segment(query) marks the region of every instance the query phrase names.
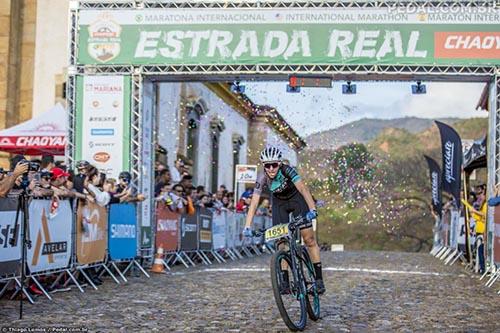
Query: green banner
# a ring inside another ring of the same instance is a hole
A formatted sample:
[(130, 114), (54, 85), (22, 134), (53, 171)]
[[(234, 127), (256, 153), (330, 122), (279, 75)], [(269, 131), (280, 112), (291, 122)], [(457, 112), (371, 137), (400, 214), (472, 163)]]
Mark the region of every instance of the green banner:
[(81, 10), (80, 15), (78, 64), (394, 64), (438, 64), (461, 65), (500, 64), (500, 16), (497, 11), (444, 13), (403, 13), (389, 9), (278, 9), (203, 9), (171, 9), (166, 10), (125, 10), (117, 11)]

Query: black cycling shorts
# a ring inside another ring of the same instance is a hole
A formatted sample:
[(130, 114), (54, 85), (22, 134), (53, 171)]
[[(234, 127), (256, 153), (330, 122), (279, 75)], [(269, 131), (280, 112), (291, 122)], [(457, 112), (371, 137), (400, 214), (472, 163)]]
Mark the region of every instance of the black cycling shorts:
[[(309, 211), (309, 208), (305, 200), (298, 190), (293, 196), (286, 200), (277, 198), (272, 195), (272, 218), (273, 226), (280, 224), (285, 224), (289, 223), (289, 213), (293, 213), (293, 217), (301, 216), (306, 220), (306, 216)], [(305, 222), (300, 226), (300, 229), (306, 229), (312, 227), (312, 221)]]

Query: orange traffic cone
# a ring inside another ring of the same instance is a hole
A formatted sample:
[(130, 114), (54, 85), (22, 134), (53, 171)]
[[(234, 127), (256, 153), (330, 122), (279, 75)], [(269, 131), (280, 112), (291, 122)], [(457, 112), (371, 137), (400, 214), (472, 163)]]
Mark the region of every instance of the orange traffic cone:
[(153, 265), (151, 269), (151, 272), (158, 273), (165, 273), (163, 261), (163, 255), (164, 253), (163, 246), (161, 243), (157, 249), (157, 254), (156, 252), (155, 257)]

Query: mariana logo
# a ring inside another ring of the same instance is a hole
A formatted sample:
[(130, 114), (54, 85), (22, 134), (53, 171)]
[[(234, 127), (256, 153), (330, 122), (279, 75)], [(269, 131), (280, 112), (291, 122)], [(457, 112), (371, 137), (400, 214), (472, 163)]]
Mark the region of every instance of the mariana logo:
[(89, 26), (88, 30), (89, 34), (88, 43), (88, 52), (90, 56), (101, 63), (105, 63), (113, 59), (119, 55), (121, 47), (120, 48), (121, 40), (120, 35), (122, 29), (120, 25), (109, 19), (102, 19), (95, 22)]
[(105, 152), (98, 152), (94, 154), (93, 159), (97, 162), (102, 163), (106, 163), (110, 158), (110, 154), (109, 154)]
[(454, 159), (454, 151), (455, 145), (451, 141), (447, 141), (444, 146), (445, 150), (444, 154), (445, 166), (445, 178), (447, 182), (447, 183), (451, 183), (455, 181), (454, 172), (453, 157)]

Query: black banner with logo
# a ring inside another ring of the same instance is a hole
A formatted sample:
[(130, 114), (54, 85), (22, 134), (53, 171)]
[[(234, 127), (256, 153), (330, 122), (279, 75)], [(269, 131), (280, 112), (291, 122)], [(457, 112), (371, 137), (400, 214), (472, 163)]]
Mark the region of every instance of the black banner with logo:
[(440, 168), (438, 164), (435, 160), (428, 156), (424, 155), (429, 167), (430, 177), (431, 190), (432, 200), (432, 204), (434, 212), (441, 217), (442, 215), (442, 203), (441, 180), (441, 172)]
[(16, 213), (18, 205), (18, 196), (8, 196), (10, 197), (0, 199), (0, 277), (2, 277), (19, 274), (20, 270), (21, 250), (22, 246), (20, 238), (21, 232), (20, 228), (23, 220), (22, 212), (20, 213), (17, 221), (18, 229), (16, 229)]
[(180, 247), (182, 251), (198, 250), (198, 214), (186, 215), (188, 214), (182, 214), (180, 223), (181, 227), (181, 232), (180, 241), (181, 245)]
[(212, 250), (212, 227), (213, 213), (209, 210), (205, 208), (199, 208), (197, 212), (198, 219), (199, 233), (199, 250)]
[(461, 174), (462, 162), (462, 146), (460, 137), (456, 131), (451, 127), (436, 120), (435, 122), (439, 129), (441, 137), (442, 149), (442, 159), (443, 163), (442, 176), (442, 190), (451, 194), (455, 200), (456, 207), (459, 207), (460, 203)]

